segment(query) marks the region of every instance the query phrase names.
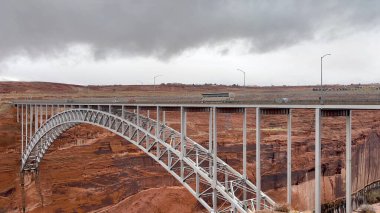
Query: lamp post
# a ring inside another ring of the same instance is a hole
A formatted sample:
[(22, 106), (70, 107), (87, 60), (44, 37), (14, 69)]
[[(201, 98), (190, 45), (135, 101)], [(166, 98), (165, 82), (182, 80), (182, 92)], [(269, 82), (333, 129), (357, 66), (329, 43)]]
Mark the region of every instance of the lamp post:
[(239, 71), (243, 73), (244, 77), (244, 88), (245, 86), (245, 75), (246, 75), (245, 71), (244, 71), (240, 69), (236, 69)]
[(154, 89), (155, 91), (156, 82), (156, 78), (160, 77), (161, 76), (163, 75), (155, 75), (154, 78)]
[(321, 80), (320, 78), (321, 83), (320, 88), (321, 93), (320, 94), (320, 104), (323, 104), (323, 58), (327, 56), (329, 56), (332, 54), (326, 54), (322, 56), (321, 59), (321, 71), (320, 76)]

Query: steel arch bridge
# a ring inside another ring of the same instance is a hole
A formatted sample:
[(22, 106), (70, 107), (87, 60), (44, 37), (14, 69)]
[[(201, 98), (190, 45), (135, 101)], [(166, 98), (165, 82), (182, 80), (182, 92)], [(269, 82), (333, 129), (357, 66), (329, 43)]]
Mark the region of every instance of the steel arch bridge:
[[(210, 123), (212, 123), (212, 145), (207, 149), (186, 136), (186, 112), (184, 107), (180, 107), (181, 117), (181, 133), (159, 121), (159, 110), (157, 106), (157, 120), (143, 116), (137, 112), (126, 111), (122, 108), (107, 112), (100, 109), (94, 109), (88, 108), (77, 108), (65, 109), (49, 118), (46, 112), (46, 118), (44, 124), (41, 119), (40, 128), (36, 120), (37, 127), (34, 134), (30, 134), (30, 139), (22, 155), (21, 164), (21, 172), (36, 170), (43, 158), (45, 153), (61, 133), (79, 124), (89, 124), (101, 127), (114, 133), (127, 140), (139, 148), (152, 158), (164, 168), (173, 176), (210, 212), (254, 212), (256, 208), (265, 209), (273, 209), (275, 204), (273, 200), (261, 191), (243, 175), (235, 170), (215, 155), (217, 150), (216, 135), (216, 108), (203, 108), (210, 112)], [(38, 118), (38, 111), (34, 109), (36, 118)], [(44, 112), (40, 111), (40, 118)], [(257, 203), (257, 197), (261, 198)]]
[[(346, 119), (346, 153), (345, 169), (347, 168), (345, 182), (345, 212), (350, 212), (358, 207), (352, 200), (352, 167), (351, 163), (352, 153), (352, 140), (351, 136), (352, 124), (352, 111), (369, 110), (380, 110), (380, 105), (303, 105), (281, 104), (269, 105), (247, 104), (197, 104), (175, 103), (169, 104), (161, 103), (133, 103), (112, 101), (96, 102), (85, 100), (19, 100), (13, 102), (17, 110), (17, 122), (21, 123), (21, 182), (22, 194), (25, 195), (24, 188), (24, 172), (32, 171), (38, 174), (39, 165), (49, 147), (60, 134), (76, 125), (84, 123), (98, 126), (106, 129), (118, 135), (134, 144), (156, 161), (188, 189), (200, 203), (210, 212), (254, 212), (260, 209), (274, 209), (275, 202), (261, 191), (261, 115), (274, 116), (287, 116), (287, 155), (286, 159), (287, 177), (287, 203), (291, 205), (292, 197), (292, 110), (309, 109), (315, 116), (314, 122), (315, 136), (315, 197), (315, 212), (321, 213), (321, 169), (322, 149), (321, 138), (323, 133), (322, 128), (322, 123), (325, 117), (340, 117)], [(241, 174), (219, 158), (217, 150), (217, 113), (243, 113), (242, 157), (243, 167)], [(192, 112), (209, 112), (209, 144), (203, 146), (187, 137), (186, 128), (187, 113)], [(247, 109), (255, 109), (256, 129), (255, 152), (256, 176), (255, 185), (250, 182), (247, 177)], [(179, 118), (181, 127), (179, 132), (165, 124), (165, 113), (171, 111), (180, 112)], [(149, 117), (149, 111), (156, 111), (154, 120)], [(25, 196), (22, 196), (23, 209), (25, 212)], [(147, 112), (144, 117), (141, 111)]]

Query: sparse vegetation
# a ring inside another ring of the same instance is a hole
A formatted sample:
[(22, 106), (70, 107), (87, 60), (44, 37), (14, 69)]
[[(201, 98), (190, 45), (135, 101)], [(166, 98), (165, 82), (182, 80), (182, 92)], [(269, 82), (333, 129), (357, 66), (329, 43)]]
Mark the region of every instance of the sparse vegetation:
[(376, 190), (372, 190), (367, 193), (366, 198), (367, 202), (371, 204), (378, 203), (380, 202), (380, 189), (374, 189)]
[(274, 207), (274, 211), (279, 212), (289, 212), (291, 211), (291, 207), (287, 204), (279, 204)]
[(11, 107), (11, 105), (9, 104), (0, 104), (0, 113), (2, 113), (10, 109)]
[(365, 204), (361, 205), (358, 209), (357, 212), (362, 213), (376, 213), (375, 209), (371, 205)]

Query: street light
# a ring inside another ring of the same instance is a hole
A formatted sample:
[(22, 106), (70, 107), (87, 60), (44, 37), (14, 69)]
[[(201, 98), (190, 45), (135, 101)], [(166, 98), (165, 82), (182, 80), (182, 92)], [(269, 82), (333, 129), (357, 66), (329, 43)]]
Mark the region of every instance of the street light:
[(156, 82), (156, 78), (160, 77), (161, 76), (163, 75), (155, 75), (154, 78), (154, 90), (155, 88)]
[(322, 61), (323, 63), (323, 58), (327, 56), (329, 56), (332, 54), (326, 54), (322, 56), (321, 59), (321, 73), (320, 78), (321, 82), (320, 91), (321, 89), (320, 98), (320, 104), (323, 104), (323, 71), (322, 66), (323, 68), (322, 64), (323, 65)]
[(245, 71), (244, 71), (240, 69), (236, 69), (239, 71), (243, 73), (244, 77), (244, 88), (245, 86), (245, 75), (246, 75)]

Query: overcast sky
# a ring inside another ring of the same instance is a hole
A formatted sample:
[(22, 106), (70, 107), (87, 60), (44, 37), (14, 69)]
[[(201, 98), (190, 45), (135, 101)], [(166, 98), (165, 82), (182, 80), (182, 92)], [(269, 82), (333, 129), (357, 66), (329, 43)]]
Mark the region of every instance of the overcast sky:
[(243, 84), (243, 74), (236, 69), (246, 71), (246, 81), (248, 85), (295, 85), (318, 84), (320, 80), (320, 57), (327, 53), (333, 54), (323, 59), (324, 82), (329, 84), (370, 83), (380, 83), (380, 1), (370, 0), (349, 0), (345, 1), (329, 0), (322, 1), (308, 0), (265, 0), (260, 1), (240, 0), (109, 0), (35, 0), (31, 1), (11, 0), (0, 0), (0, 80), (47, 81), (81, 84), (153, 84), (153, 76), (158, 75), (157, 83), (194, 83)]

